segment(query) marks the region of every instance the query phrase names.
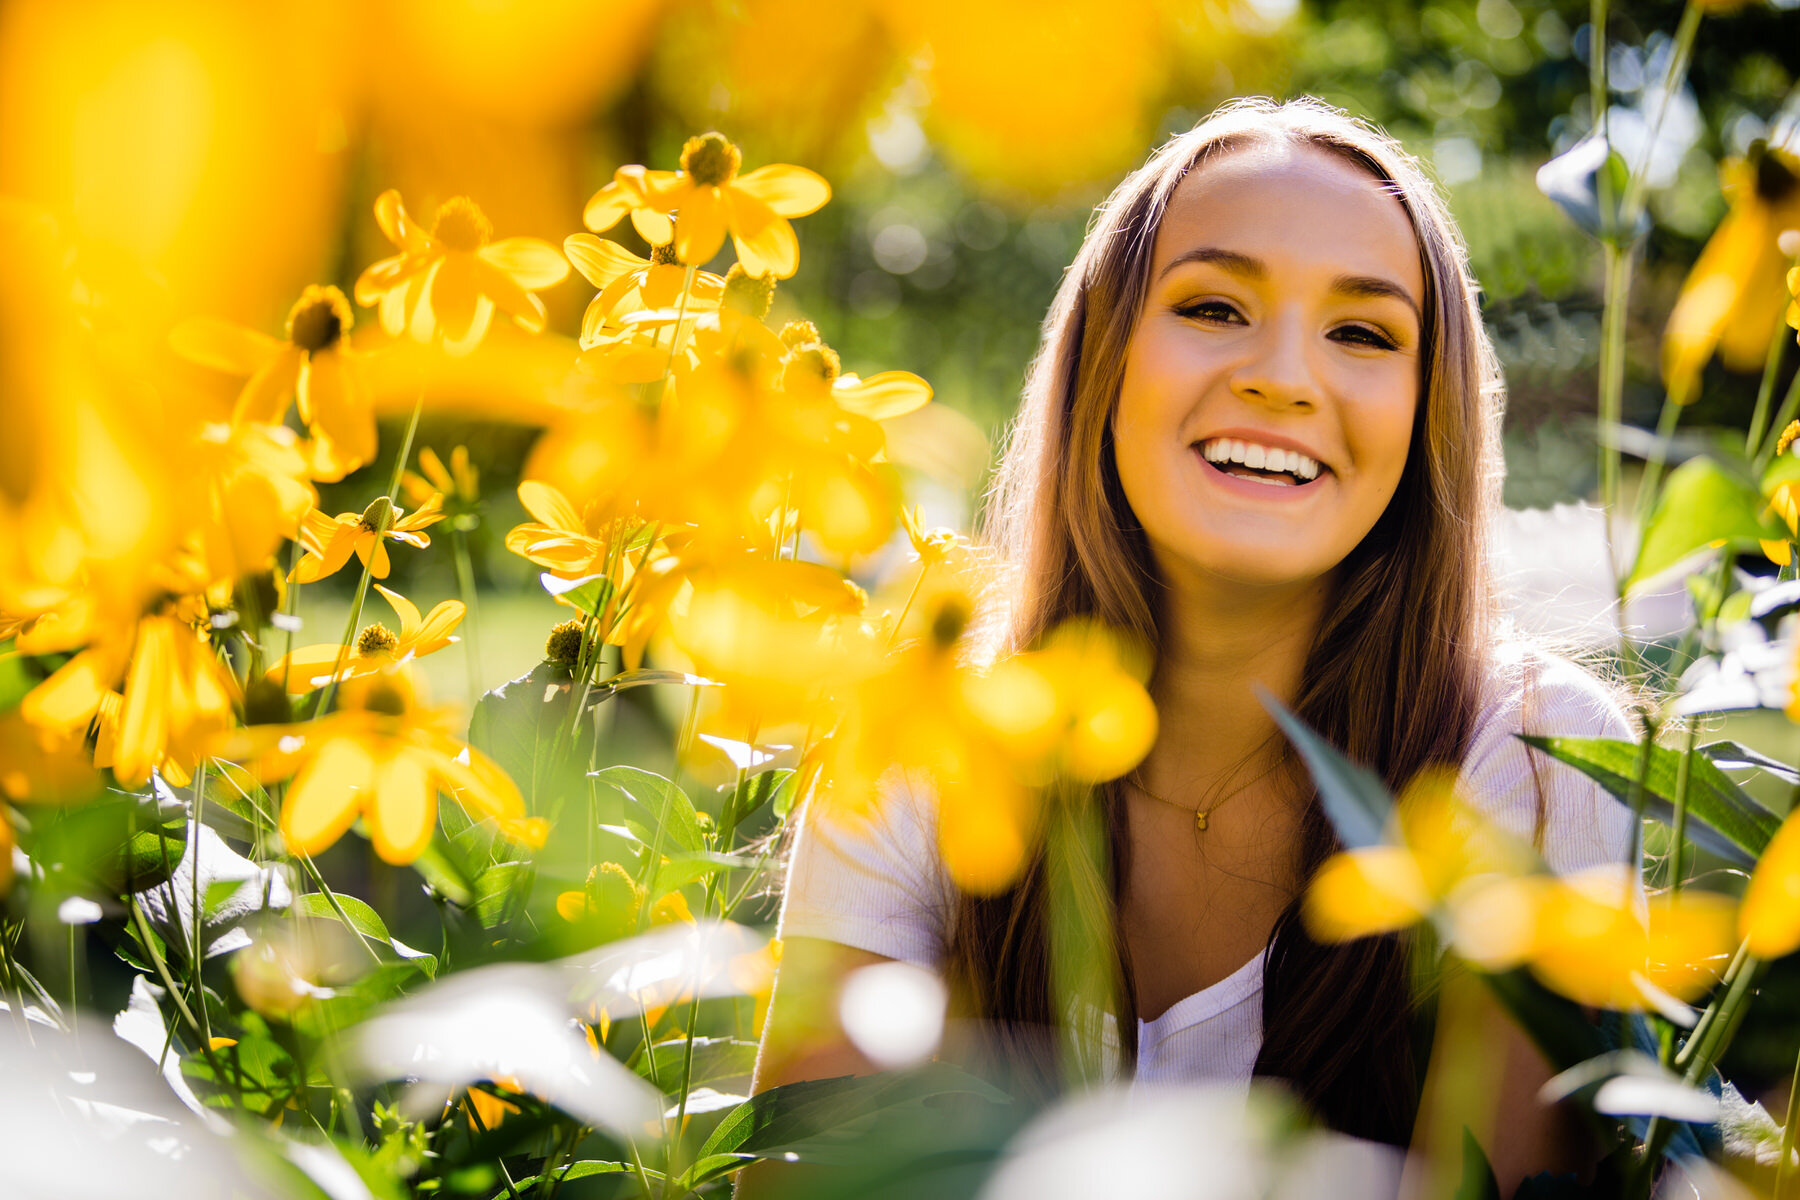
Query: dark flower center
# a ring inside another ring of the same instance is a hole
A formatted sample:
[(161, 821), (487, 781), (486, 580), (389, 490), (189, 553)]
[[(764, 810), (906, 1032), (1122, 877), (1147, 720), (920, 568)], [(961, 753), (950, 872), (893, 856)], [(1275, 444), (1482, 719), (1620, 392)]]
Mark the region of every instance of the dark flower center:
[(478, 206), (467, 197), (454, 197), (443, 204), (437, 212), (432, 235), (453, 250), (471, 253), (479, 249), (487, 243), (492, 233), (491, 223)]
[(309, 286), (289, 313), (288, 334), (292, 344), (310, 353), (326, 350), (337, 343), (353, 324), (353, 314), (343, 293), (334, 286), (325, 287)]
[(721, 186), (731, 181), (741, 164), (741, 152), (723, 135), (716, 132), (710, 132), (689, 139), (685, 144), (680, 159), (681, 168), (695, 183), (705, 186)]
[(398, 637), (379, 622), (375, 622), (364, 628), (357, 639), (356, 648), (360, 655), (369, 656), (380, 654), (391, 654), (398, 646)]

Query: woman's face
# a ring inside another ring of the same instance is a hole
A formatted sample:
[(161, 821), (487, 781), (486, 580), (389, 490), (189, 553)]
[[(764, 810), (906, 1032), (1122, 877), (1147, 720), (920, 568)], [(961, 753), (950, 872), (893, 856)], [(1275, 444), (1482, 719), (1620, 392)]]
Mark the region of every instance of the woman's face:
[(1280, 584), (1317, 579), (1334, 569), (1367, 534), (1390, 502), (1405, 467), (1419, 390), (1424, 283), (1417, 240), (1401, 204), (1372, 176), (1343, 158), (1314, 147), (1279, 144), (1241, 148), (1190, 172), (1174, 192), (1156, 237), (1146, 302), (1130, 342), (1113, 428), (1116, 465), (1126, 497), (1142, 525), (1165, 578), (1196, 572), (1245, 583)]

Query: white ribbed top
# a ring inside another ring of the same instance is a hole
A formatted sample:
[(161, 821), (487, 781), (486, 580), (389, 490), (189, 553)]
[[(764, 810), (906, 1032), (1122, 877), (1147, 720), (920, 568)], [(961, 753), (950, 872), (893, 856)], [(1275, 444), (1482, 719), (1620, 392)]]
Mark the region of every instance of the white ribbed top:
[[(1462, 794), (1512, 833), (1535, 840), (1540, 785), (1546, 814), (1539, 848), (1549, 866), (1561, 874), (1626, 858), (1630, 840), (1630, 812), (1575, 769), (1531, 751), (1513, 735), (1522, 731), (1549, 736), (1631, 737), (1630, 725), (1605, 688), (1581, 668), (1564, 660), (1509, 646), (1497, 654), (1485, 685), (1481, 714), (1462, 771)], [(956, 894), (938, 856), (933, 806), (927, 790), (900, 782), (886, 789), (877, 811), (866, 822), (804, 816), (794, 845), (778, 936), (819, 938), (935, 969), (941, 958)], [(1176, 1003), (1153, 1021), (1138, 1021), (1139, 1062), (1136, 1082), (1248, 1082), (1262, 1041), (1263, 953), (1217, 983)]]

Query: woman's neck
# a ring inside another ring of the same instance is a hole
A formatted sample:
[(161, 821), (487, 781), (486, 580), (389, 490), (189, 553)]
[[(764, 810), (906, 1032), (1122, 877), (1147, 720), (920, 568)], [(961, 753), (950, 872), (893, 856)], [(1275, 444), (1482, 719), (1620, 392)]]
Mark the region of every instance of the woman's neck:
[(1218, 783), (1248, 756), (1261, 763), (1280, 735), (1255, 690), (1259, 686), (1290, 707), (1299, 690), (1305, 663), (1331, 592), (1329, 577), (1288, 587), (1260, 587), (1208, 576), (1167, 574), (1161, 618), (1161, 643), (1152, 691), (1159, 713), (1159, 736), (1138, 777), (1146, 786), (1163, 795)]

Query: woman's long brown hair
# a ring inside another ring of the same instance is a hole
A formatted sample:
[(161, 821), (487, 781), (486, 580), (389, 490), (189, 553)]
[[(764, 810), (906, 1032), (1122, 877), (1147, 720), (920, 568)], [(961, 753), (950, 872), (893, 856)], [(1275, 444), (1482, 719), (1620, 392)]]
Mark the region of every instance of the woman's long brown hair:
[[(1110, 436), (1130, 339), (1145, 300), (1156, 234), (1173, 189), (1187, 172), (1241, 146), (1277, 140), (1305, 144), (1339, 155), (1382, 181), (1403, 205), (1417, 235), (1426, 286), (1420, 396), (1406, 468), (1388, 510), (1338, 570), (1336, 592), (1313, 642), (1293, 708), (1302, 719), (1397, 791), (1424, 767), (1459, 764), (1472, 736), (1491, 607), (1486, 558), (1487, 524), (1501, 477), (1498, 432), (1503, 396), (1498, 365), (1481, 323), (1463, 243), (1433, 185), (1396, 142), (1320, 102), (1237, 101), (1163, 147), (1102, 204), (1052, 304), (982, 526), (983, 539), (1003, 550), (1018, 572), (1004, 610), (989, 614), (983, 636), (988, 654), (1028, 646), (1065, 618), (1089, 614), (1158, 647), (1161, 584), (1142, 529), (1124, 499)], [(1402, 1145), (1410, 1139), (1424, 1065), (1405, 946), (1389, 937), (1325, 947), (1306, 938), (1295, 898), (1275, 925), (1265, 969), (1262, 1045), (1255, 1073), (1285, 1079), (1324, 1121), (1340, 1131)], [(1044, 856), (1041, 849), (1013, 890), (995, 897), (962, 897), (952, 915), (947, 964), (960, 1009), (1027, 1043), (1059, 1023), (1050, 981)], [(1097, 792), (1108, 835), (1114, 907), (1129, 869), (1124, 807), (1115, 783)], [(1124, 1058), (1135, 1064), (1135, 998), (1115, 915), (1116, 976), (1112, 982)], [(1308, 805), (1297, 858), (1307, 879), (1338, 845), (1315, 796)]]

